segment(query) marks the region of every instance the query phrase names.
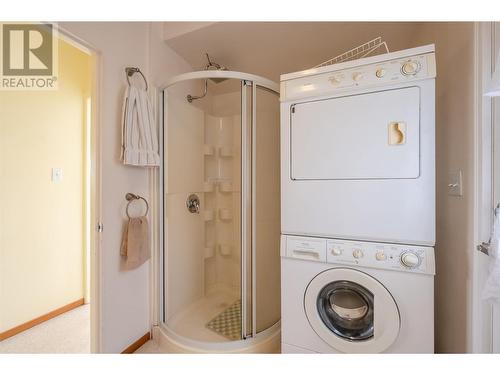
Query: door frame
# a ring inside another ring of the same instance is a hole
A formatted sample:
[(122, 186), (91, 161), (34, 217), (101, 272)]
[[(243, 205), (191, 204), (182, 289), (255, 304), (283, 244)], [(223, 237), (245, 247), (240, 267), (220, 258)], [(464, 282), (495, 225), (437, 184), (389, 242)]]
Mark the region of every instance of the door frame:
[(483, 287), (488, 273), (488, 256), (477, 250), (476, 246), (482, 242), (488, 242), (493, 220), (494, 192), (493, 168), (494, 156), (494, 114), (492, 98), (483, 96), (484, 86), (491, 78), (494, 65), (494, 56), (490, 53), (494, 50), (495, 42), (494, 24), (490, 22), (475, 22), (474, 27), (475, 54), (474, 59), (474, 109), (475, 113), (474, 134), (474, 191), (474, 245), (469, 256), (471, 273), (470, 284), (469, 315), (467, 351), (475, 353), (493, 353), (493, 313), (492, 305), (484, 301), (481, 296)]
[(102, 313), (101, 308), (101, 269), (102, 215), (102, 152), (101, 135), (102, 113), (101, 96), (103, 79), (102, 78), (102, 53), (92, 45), (62, 27), (57, 26), (58, 37), (86, 52), (90, 55), (92, 63), (91, 70), (91, 95), (90, 158), (91, 165), (90, 174), (90, 285), (90, 353), (101, 353), (102, 349), (101, 324)]

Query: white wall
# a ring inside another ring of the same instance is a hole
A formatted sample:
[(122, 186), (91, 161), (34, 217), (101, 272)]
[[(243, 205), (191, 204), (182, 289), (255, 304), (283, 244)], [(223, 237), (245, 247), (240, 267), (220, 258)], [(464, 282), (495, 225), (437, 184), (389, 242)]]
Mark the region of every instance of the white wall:
[(146, 263), (137, 269), (123, 272), (120, 268), (121, 259), (119, 253), (119, 249), (125, 216), (125, 194), (130, 191), (149, 198), (150, 190), (147, 169), (123, 166), (119, 160), (121, 132), (120, 124), (123, 92), (126, 86), (124, 67), (129, 66), (139, 66), (148, 78), (150, 85), (159, 85), (170, 76), (190, 70), (190, 66), (164, 44), (161, 40), (162, 29), (160, 24), (140, 23), (77, 23), (59, 23), (61, 27), (91, 45), (101, 54), (102, 80), (100, 90), (102, 162), (102, 221), (104, 225), (101, 249), (101, 290), (100, 307), (101, 352), (120, 352), (133, 342), (150, 330), (150, 295), (149, 291), (150, 263)]

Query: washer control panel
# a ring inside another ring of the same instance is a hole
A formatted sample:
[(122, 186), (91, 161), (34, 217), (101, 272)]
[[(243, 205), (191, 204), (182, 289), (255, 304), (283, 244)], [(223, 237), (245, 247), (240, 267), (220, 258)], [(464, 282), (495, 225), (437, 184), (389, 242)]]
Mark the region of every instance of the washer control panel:
[(324, 72), (298, 78), (287, 80), (281, 82), (281, 101), (303, 98), (313, 96), (327, 95), (339, 91), (351, 89), (377, 86), (431, 78), (436, 77), (435, 57), (435, 53), (424, 54), (401, 58), (367, 65), (363, 65), (345, 69), (337, 70), (332, 65), (332, 71)]
[(282, 236), (282, 256), (299, 259), (312, 261), (353, 266), (387, 269), (409, 272), (431, 274), (435, 274), (434, 248), (430, 247), (407, 245), (366, 242), (347, 240), (292, 236)]

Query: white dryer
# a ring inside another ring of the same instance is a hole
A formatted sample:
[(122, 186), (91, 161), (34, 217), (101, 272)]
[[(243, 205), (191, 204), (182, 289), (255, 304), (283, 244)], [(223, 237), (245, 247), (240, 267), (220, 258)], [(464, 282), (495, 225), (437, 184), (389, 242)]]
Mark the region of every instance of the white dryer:
[(433, 246), (435, 242), (435, 77), (436, 73), (434, 47), (431, 45), (285, 75), (281, 75), (281, 190), (282, 194), (281, 213), (283, 234), (341, 238), (381, 242)]
[(343, 240), (292, 236), (282, 236), (281, 246), (282, 266), (282, 353), (434, 353), (434, 344), (434, 253), (432, 247), (394, 245)]

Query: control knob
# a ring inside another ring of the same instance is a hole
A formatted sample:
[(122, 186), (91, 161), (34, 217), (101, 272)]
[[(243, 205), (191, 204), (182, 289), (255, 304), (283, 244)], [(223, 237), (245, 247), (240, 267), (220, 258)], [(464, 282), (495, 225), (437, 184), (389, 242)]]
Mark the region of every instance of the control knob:
[(354, 258), (358, 259), (363, 257), (364, 256), (363, 251), (359, 249), (355, 249), (352, 254)]
[(404, 63), (401, 69), (402, 73), (405, 75), (415, 75), (420, 69), (420, 65), (418, 62), (414, 61), (408, 61)]
[(378, 69), (377, 69), (375, 74), (377, 78), (382, 78), (385, 74), (386, 73), (385, 69), (381, 68), (380, 68)]
[(352, 79), (357, 82), (361, 80), (363, 78), (363, 74), (359, 72), (355, 72), (354, 74), (353, 72)]
[(410, 268), (415, 268), (419, 266), (421, 262), (421, 258), (416, 254), (412, 252), (408, 251), (402, 253), (400, 258), (401, 262), (405, 267)]
[(331, 249), (331, 254), (335, 256), (338, 256), (342, 254), (342, 249), (336, 246)]
[(333, 76), (329, 78), (329, 80), (332, 85), (336, 85), (340, 84), (341, 80), (342, 79), (338, 76)]

